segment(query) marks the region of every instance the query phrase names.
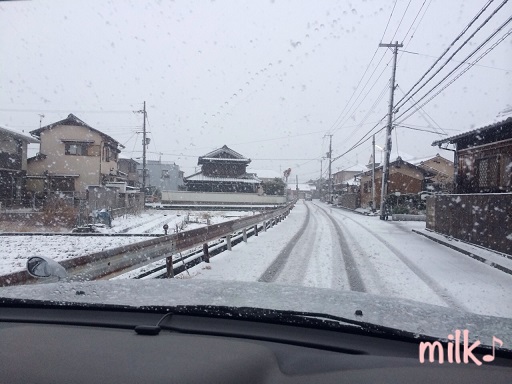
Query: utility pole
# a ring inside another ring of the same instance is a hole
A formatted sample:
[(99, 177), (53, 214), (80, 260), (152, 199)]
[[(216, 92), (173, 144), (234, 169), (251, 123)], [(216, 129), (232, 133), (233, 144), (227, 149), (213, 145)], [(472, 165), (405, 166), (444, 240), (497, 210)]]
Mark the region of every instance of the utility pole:
[(146, 132), (146, 103), (144, 100), (143, 107), (143, 167), (142, 184), (143, 190), (145, 193), (146, 181), (146, 147), (147, 143)]
[(319, 186), (319, 199), (322, 200), (322, 187), (323, 183), (322, 179), (323, 175), (323, 159), (324, 158), (320, 159), (321, 167), (320, 173)]
[[(142, 191), (145, 191), (146, 183), (146, 147), (149, 141), (149, 139), (147, 139), (146, 124), (146, 119), (147, 115), (146, 110), (146, 103), (144, 100), (143, 105), (143, 110), (133, 111), (135, 113), (142, 113), (143, 115), (143, 132), (142, 130), (143, 136), (142, 142), (143, 148), (143, 158), (142, 179)], [(136, 132), (139, 133), (141, 132)]]
[(381, 203), (380, 206), (380, 219), (384, 220), (386, 216), (386, 208), (385, 199), (387, 195), (387, 190), (389, 174), (389, 162), (392, 144), (391, 137), (393, 118), (394, 99), (395, 81), (396, 67), (398, 48), (403, 47), (403, 44), (399, 44), (397, 40), (395, 43), (387, 44), (380, 43), (379, 47), (393, 48), (393, 56), (394, 54), (390, 92), (390, 97), (387, 128), (386, 131), (386, 140), (384, 161), (382, 173)]
[(372, 212), (375, 212), (376, 208), (375, 193), (375, 134), (373, 135), (372, 146), (372, 195)]
[(325, 136), (329, 136), (330, 140), (329, 145), (329, 152), (327, 153), (327, 157), (329, 162), (328, 169), (329, 174), (328, 185), (328, 202), (331, 202), (332, 188), (332, 138), (333, 134), (330, 134)]

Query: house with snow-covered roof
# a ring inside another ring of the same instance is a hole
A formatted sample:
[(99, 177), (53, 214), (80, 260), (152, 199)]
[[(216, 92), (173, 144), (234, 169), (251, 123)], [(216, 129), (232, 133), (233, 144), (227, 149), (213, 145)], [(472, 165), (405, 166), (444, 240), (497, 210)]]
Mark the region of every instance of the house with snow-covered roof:
[(224, 146), (208, 153), (198, 158), (198, 163), (201, 167), (201, 171), (184, 178), (184, 181), (187, 191), (202, 192), (223, 192), (256, 193), (261, 182), (261, 180), (253, 174), (247, 172), (247, 166), (252, 161), (225, 145)]

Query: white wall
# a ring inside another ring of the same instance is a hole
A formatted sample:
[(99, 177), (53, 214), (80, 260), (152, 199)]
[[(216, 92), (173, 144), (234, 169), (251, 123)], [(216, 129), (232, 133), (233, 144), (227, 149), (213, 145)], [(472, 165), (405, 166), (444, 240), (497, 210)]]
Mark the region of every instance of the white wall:
[(171, 191), (162, 191), (162, 203), (172, 204), (177, 203), (185, 203), (189, 202), (194, 203), (240, 203), (263, 204), (282, 204), (286, 203), (286, 196), (258, 196), (257, 194), (247, 193), (226, 193), (204, 192)]

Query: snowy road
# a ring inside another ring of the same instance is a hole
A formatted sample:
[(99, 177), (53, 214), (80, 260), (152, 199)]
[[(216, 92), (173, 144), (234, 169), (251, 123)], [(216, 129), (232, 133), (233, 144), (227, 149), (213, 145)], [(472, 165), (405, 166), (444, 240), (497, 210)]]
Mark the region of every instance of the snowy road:
[(378, 217), (366, 216), (332, 207), (316, 201), (305, 203), (299, 202), (288, 219), (278, 226), (260, 237), (212, 259), (211, 266), (198, 265), (191, 275), (199, 278), (256, 281), (280, 284), (310, 286), (343, 290), (353, 290), (409, 299), (488, 315), (512, 317), (509, 293), (512, 288), (512, 276), (412, 232), (412, 228), (424, 227), (425, 223), (380, 221)]

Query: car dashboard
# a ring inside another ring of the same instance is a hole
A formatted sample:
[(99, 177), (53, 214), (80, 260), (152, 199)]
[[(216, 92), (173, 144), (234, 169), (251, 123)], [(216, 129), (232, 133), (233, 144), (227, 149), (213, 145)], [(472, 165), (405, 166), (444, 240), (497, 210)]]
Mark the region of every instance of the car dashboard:
[(3, 306), (0, 312), (0, 381), (12, 383), (89, 383), (93, 382), (124, 383), (186, 383), (360, 383), (375, 382), (405, 383), (456, 382), (509, 382), (512, 375), (512, 361), (509, 356), (496, 357), (493, 363), (480, 366), (459, 364), (420, 363), (418, 359), (418, 341), (414, 342), (361, 334), (356, 327), (348, 327), (344, 331), (314, 328), (261, 321), (168, 313), (165, 309), (148, 311), (123, 308), (111, 309), (101, 308), (87, 309), (76, 307), (52, 307)]

